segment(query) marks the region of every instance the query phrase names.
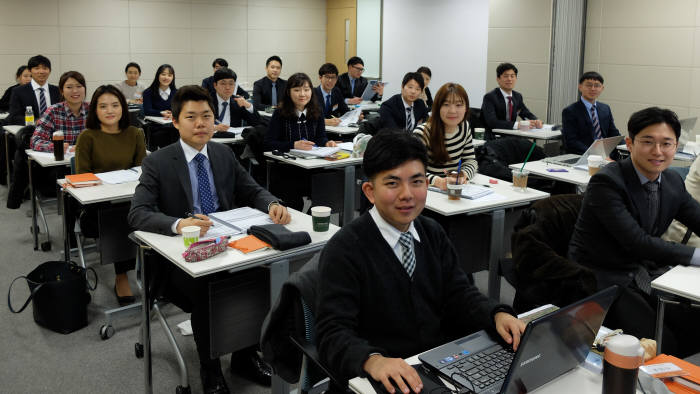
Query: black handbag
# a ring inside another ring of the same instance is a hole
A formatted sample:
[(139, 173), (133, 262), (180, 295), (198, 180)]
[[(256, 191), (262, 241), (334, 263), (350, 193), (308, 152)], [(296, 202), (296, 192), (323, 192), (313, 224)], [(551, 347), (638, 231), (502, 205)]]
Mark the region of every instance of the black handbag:
[[(25, 276), (20, 276), (14, 279), (9, 287), (7, 300), (10, 311), (14, 313), (20, 313), (32, 302), (34, 320), (39, 325), (59, 333), (67, 334), (87, 326), (87, 306), (92, 298), (87, 290), (95, 290), (97, 285), (97, 275), (92, 268), (83, 268), (72, 262), (68, 263), (64, 261), (49, 261), (41, 264)], [(31, 293), (20, 309), (16, 310), (12, 307), (10, 296), (13, 284), (20, 279), (25, 279)], [(90, 285), (87, 276), (88, 271), (92, 272), (94, 279), (94, 285)]]

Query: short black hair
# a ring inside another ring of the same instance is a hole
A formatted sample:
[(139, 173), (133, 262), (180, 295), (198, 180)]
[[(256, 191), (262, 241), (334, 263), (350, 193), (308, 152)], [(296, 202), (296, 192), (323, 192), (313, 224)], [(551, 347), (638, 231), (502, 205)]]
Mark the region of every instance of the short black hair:
[(602, 75), (597, 72), (593, 71), (591, 71), (583, 73), (579, 80), (579, 84), (583, 83), (586, 80), (595, 80), (603, 84), (604, 82)]
[(421, 161), (426, 168), (427, 164), (427, 151), (426, 147), (420, 140), (404, 130), (398, 129), (383, 129), (370, 139), (367, 145), (363, 158), (362, 169), (370, 181), (381, 172), (393, 169), (408, 161), (417, 160)]
[(119, 129), (123, 130), (129, 127), (129, 114), (127, 102), (122, 92), (118, 88), (113, 85), (100, 85), (95, 91), (92, 96), (88, 112), (86, 123), (86, 129), (100, 130), (101, 124), (96, 112), (97, 110), (97, 104), (99, 97), (105, 94), (111, 94), (117, 97), (120, 103), (122, 111), (121, 117), (118, 124)]
[(282, 61), (280, 57), (276, 55), (272, 55), (274, 56), (270, 56), (266, 61), (266, 67), (270, 65), (268, 64), (272, 61), (276, 61), (280, 63), (280, 66), (282, 66)]
[(213, 80), (215, 82), (217, 82), (223, 79), (232, 79), (236, 82), (236, 75), (231, 69), (224, 67), (219, 69), (214, 73)]
[(340, 73), (339, 72), (338, 68), (332, 63), (324, 63), (319, 69), (319, 76), (322, 77), (323, 75), (330, 74), (335, 74), (336, 76)]
[(418, 83), (421, 89), (425, 88), (424, 87), (424, 80), (422, 74), (418, 72), (410, 72), (406, 74), (405, 75), (402, 81), (401, 87), (403, 88), (409, 81), (414, 80)]
[(418, 68), (416, 72), (420, 73), (425, 74), (432, 78), (432, 74), (430, 68), (429, 68), (425, 66), (422, 66)]
[(363, 61), (360, 57), (354, 56), (347, 61), (347, 66), (352, 66), (358, 64), (362, 64), (364, 67), (364, 63)]
[(42, 65), (46, 66), (50, 71), (51, 69), (51, 64), (50, 60), (46, 57), (42, 55), (38, 55), (31, 57), (28, 61), (27, 65), (30, 70), (38, 66)]
[(664, 109), (657, 107), (649, 107), (636, 112), (632, 114), (628, 121), (628, 128), (629, 136), (633, 141), (637, 134), (647, 127), (657, 124), (665, 123), (674, 131), (677, 141), (681, 134), (681, 126), (676, 113), (668, 109)]
[(126, 66), (125, 69), (125, 73), (129, 71), (127, 70), (131, 67), (135, 67), (138, 71), (140, 75), (141, 73), (141, 69), (138, 63), (133, 62), (129, 62)]
[(24, 71), (28, 69), (28, 66), (26, 65), (22, 65), (17, 69), (16, 74), (16, 79), (20, 78)]
[(518, 70), (514, 64), (506, 62), (498, 65), (496, 69), (497, 77), (498, 78), (499, 77), (505, 72), (512, 69), (517, 77), (518, 71)]
[(177, 90), (172, 100), (171, 106), (172, 116), (174, 120), (179, 120), (180, 113), (185, 103), (191, 101), (206, 101), (212, 111), (215, 112), (214, 106), (210, 95), (208, 91), (200, 86), (196, 85), (186, 85)]
[(213, 61), (212, 66), (212, 68), (216, 67), (217, 64), (223, 67), (228, 67), (228, 63), (225, 59), (221, 58), (217, 58)]

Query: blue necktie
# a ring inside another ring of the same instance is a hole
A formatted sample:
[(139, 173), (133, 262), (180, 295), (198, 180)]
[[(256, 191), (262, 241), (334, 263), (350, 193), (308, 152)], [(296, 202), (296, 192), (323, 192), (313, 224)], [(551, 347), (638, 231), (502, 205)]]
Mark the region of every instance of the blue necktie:
[(39, 95), (40, 99), (39, 104), (39, 111), (40, 109), (39, 117), (41, 117), (46, 110), (47, 109), (47, 105), (45, 96), (44, 92), (44, 88), (39, 88)]
[(271, 98), (271, 105), (273, 106), (277, 106), (278, 104), (277, 98), (276, 83), (274, 82), (272, 83)]
[(193, 158), (197, 162), (196, 175), (197, 173), (198, 191), (200, 206), (203, 214), (207, 215), (215, 211), (208, 175), (205, 165), (207, 159), (203, 154), (199, 153)]
[(330, 94), (328, 94), (327, 96), (326, 94), (325, 100), (324, 117), (328, 117), (330, 115), (331, 111), (331, 105), (330, 98)]
[(219, 116), (218, 121), (221, 122), (223, 121), (226, 111), (228, 103), (229, 102), (223, 102), (222, 105), (223, 107)]
[(350, 77), (351, 91), (351, 96), (354, 97), (354, 93), (355, 79), (351, 78)]
[(591, 107), (591, 116), (593, 125), (594, 135), (594, 139), (601, 139), (602, 137), (602, 132), (600, 126), (599, 121), (596, 115), (596, 109), (595, 105)]

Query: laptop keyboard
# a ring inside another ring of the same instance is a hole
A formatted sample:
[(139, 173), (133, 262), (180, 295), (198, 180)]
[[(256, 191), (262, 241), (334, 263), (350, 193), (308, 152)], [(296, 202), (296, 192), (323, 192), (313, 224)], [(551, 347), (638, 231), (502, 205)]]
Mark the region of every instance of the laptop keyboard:
[(477, 392), (504, 380), (514, 356), (514, 352), (499, 345), (495, 345), (490, 348), (463, 359), (450, 365), (443, 370), (449, 377), (468, 388), (472, 388), (470, 384), (465, 381), (471, 382)]

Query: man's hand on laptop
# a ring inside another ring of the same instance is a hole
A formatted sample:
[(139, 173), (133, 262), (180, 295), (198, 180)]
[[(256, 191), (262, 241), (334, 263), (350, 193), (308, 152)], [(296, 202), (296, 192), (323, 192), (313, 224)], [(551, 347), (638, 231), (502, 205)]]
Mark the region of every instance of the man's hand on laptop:
[(495, 324), (497, 331), (506, 342), (513, 345), (513, 350), (516, 351), (519, 345), (521, 335), (524, 331), (526, 326), (525, 323), (508, 313), (504, 312), (498, 312), (494, 317)]
[(409, 385), (416, 394), (422, 390), (423, 385), (415, 369), (408, 364), (403, 359), (397, 358), (387, 358), (377, 354), (372, 354), (364, 364), (363, 369), (375, 380), (382, 383), (389, 393), (395, 393), (395, 389), (390, 379), (394, 381), (403, 393), (410, 393)]

